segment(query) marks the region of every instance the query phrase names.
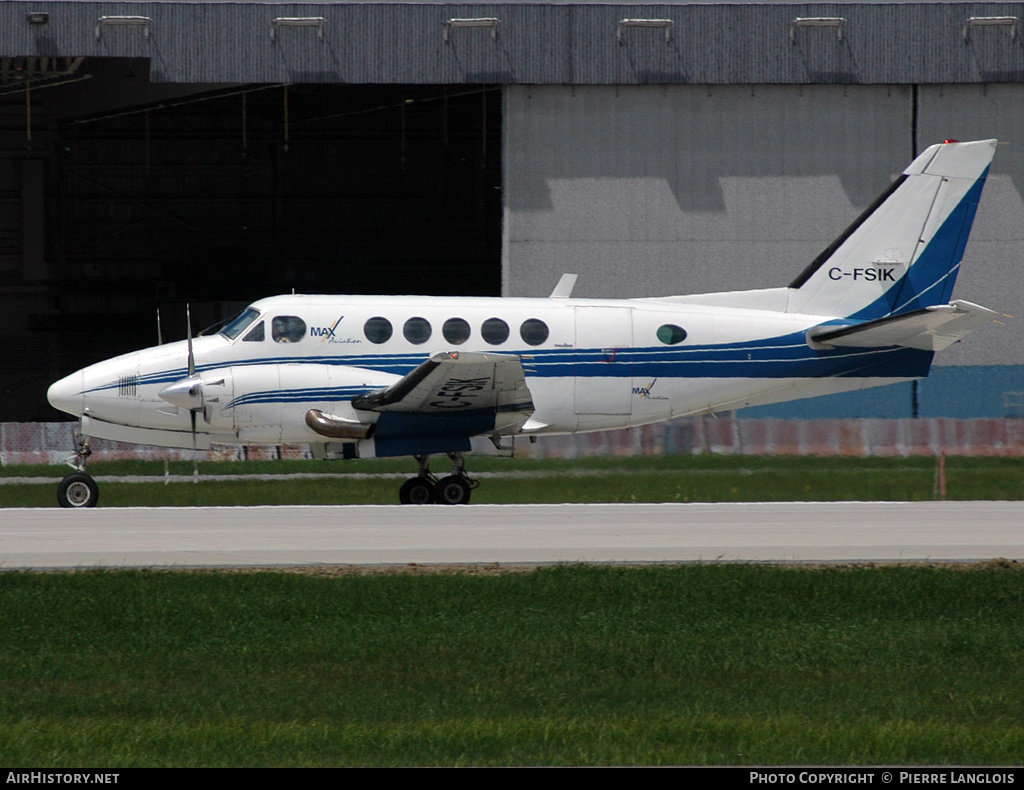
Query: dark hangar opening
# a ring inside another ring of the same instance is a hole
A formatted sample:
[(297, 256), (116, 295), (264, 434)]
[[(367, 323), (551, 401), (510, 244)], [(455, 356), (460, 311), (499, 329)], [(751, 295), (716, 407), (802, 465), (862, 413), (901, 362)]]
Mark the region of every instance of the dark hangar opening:
[(15, 335), (26, 359), (5, 360), (4, 369), (31, 369), (16, 381), (6, 374), (0, 402), (6, 420), (56, 419), (44, 400), (48, 383), (84, 364), (156, 343), (156, 310), (160, 309), (164, 340), (184, 338), (185, 303), (190, 303), (194, 330), (223, 319), (251, 300), (276, 293), (499, 295), (501, 284), (501, 91), (494, 85), (151, 85), (146, 59), (62, 59), (62, 73), (24, 79), (8, 58), (0, 98), (3, 138), (0, 189), (10, 208), (0, 239), (14, 265), (5, 285), (33, 288), (36, 297), (23, 315), (9, 314), (1, 335)]

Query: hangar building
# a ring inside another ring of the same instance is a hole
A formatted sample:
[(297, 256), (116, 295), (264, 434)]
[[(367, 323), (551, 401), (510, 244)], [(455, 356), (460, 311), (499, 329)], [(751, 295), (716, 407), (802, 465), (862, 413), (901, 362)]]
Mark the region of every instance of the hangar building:
[[(955, 2), (719, 3), (479, 2), (118, 2), (1, 0), (0, 17), (0, 410), (4, 421), (56, 419), (44, 398), (47, 383), (87, 363), (156, 342), (158, 308), (165, 338), (183, 337), (186, 301), (198, 325), (224, 319), (251, 299), (293, 289), (306, 292), (547, 295), (563, 271), (579, 273), (578, 296), (613, 297), (770, 287), (787, 284), (876, 197), (916, 154), (937, 140), (1000, 138), (997, 155), (959, 281), (957, 296), (1022, 316), (1021, 250), (1024, 233), (1024, 4)], [(1021, 416), (1024, 412), (1024, 319), (982, 329), (939, 357), (941, 366), (923, 383), (749, 411), (762, 416)]]

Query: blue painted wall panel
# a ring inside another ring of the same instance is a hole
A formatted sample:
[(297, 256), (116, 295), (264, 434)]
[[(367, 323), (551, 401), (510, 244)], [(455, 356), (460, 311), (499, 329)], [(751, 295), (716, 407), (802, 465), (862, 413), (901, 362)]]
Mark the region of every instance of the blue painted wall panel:
[[(986, 366), (935, 366), (927, 379), (917, 382), (918, 418), (944, 417), (964, 419), (1014, 417), (1024, 417), (1024, 365)], [(741, 410), (736, 415), (745, 418), (813, 419), (874, 418), (908, 418), (913, 416), (913, 386), (910, 382), (890, 386)]]

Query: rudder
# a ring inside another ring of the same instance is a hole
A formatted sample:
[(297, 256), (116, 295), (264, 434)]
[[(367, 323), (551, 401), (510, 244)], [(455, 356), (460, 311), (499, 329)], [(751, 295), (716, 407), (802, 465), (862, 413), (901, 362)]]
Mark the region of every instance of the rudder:
[(951, 141), (931, 146), (917, 158), (885, 192), (790, 285), (789, 311), (870, 320), (949, 302), (996, 145), (996, 139), (964, 143)]

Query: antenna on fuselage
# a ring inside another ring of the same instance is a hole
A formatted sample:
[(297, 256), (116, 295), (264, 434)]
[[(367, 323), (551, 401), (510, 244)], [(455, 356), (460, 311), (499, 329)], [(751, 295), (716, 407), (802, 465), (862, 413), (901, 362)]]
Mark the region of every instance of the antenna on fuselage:
[(159, 307), (156, 310), (157, 339), (157, 345), (163, 345), (162, 336), (160, 312)]
[(576, 283), (578, 275), (571, 273), (563, 273), (559, 281), (548, 298), (570, 298)]

